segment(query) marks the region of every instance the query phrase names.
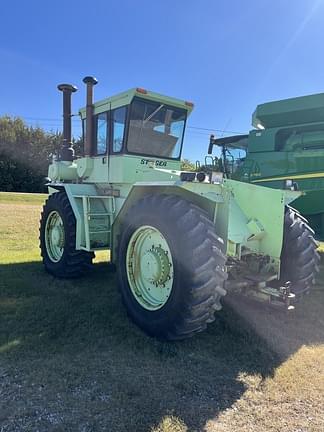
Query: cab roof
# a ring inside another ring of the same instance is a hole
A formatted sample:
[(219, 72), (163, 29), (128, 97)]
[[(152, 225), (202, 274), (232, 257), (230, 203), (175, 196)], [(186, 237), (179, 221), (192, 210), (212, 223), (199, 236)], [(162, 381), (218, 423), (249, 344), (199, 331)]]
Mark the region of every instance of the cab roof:
[(240, 134), (242, 135), (237, 135), (225, 137), (217, 138), (213, 141), (215, 145), (220, 146), (224, 146), (232, 148), (245, 149), (248, 147), (248, 135), (244, 134)]
[[(188, 115), (190, 114), (193, 108), (193, 103), (179, 99), (162, 95), (161, 94), (149, 91), (142, 88), (133, 88), (118, 94), (96, 102), (94, 104), (94, 114), (98, 114), (113, 109), (130, 104), (134, 97), (138, 97), (142, 99), (159, 102), (168, 105), (186, 110)], [(86, 116), (86, 108), (84, 107), (79, 110), (79, 114), (83, 120)]]

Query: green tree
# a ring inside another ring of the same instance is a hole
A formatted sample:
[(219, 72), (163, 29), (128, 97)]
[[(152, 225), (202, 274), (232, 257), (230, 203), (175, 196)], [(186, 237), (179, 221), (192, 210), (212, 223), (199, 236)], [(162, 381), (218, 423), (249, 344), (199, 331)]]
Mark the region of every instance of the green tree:
[(22, 119), (8, 116), (0, 117), (0, 190), (5, 191), (30, 192), (43, 192), (43, 178), (47, 175), (48, 163), (48, 158), (50, 154), (58, 151), (61, 140), (61, 134), (57, 132), (49, 133), (38, 127), (33, 127), (26, 125)]
[(181, 162), (181, 170), (184, 171), (195, 171), (196, 169), (196, 167), (194, 163), (187, 159), (182, 159)]

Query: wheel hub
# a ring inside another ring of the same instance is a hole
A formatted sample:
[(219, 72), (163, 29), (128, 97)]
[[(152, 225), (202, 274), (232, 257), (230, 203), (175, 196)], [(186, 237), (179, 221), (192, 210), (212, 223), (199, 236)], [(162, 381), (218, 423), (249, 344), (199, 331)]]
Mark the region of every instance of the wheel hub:
[(64, 233), (61, 226), (54, 226), (52, 231), (51, 233), (51, 237), (53, 244), (53, 245), (63, 247), (64, 243)]
[(47, 254), (51, 261), (58, 262), (62, 258), (64, 250), (65, 238), (65, 233), (64, 228), (63, 221), (60, 215), (57, 211), (52, 211), (47, 218), (45, 229), (45, 242)]
[(151, 283), (158, 285), (163, 285), (166, 281), (169, 275), (170, 269), (168, 257), (168, 253), (161, 247), (156, 247), (152, 244), (152, 248), (145, 253), (144, 253), (142, 262), (141, 263), (141, 270), (146, 280)]
[(173, 282), (173, 265), (171, 253), (168, 243), (160, 231), (153, 227), (147, 226), (143, 226), (134, 232), (131, 237), (127, 251), (126, 261), (128, 281), (132, 292), (137, 301), (144, 307), (149, 310), (156, 310), (162, 307), (167, 301), (171, 293)]

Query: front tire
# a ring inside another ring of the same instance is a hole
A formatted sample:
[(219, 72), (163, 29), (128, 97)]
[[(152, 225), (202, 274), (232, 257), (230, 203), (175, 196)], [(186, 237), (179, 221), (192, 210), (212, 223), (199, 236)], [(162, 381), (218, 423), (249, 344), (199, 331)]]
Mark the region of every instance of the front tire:
[(174, 195), (148, 195), (136, 203), (129, 211), (123, 221), (119, 243), (117, 268), (119, 285), (125, 306), (132, 320), (149, 335), (164, 339), (183, 339), (205, 329), (208, 323), (214, 321), (214, 312), (221, 308), (220, 299), (226, 293), (223, 287), (227, 275), (225, 271), (226, 258), (222, 252), (222, 240), (215, 234), (215, 226), (204, 211), (187, 201)]
[(65, 192), (57, 192), (50, 195), (43, 207), (40, 223), (40, 244), (41, 254), (46, 271), (54, 276), (62, 278), (74, 278), (82, 275), (91, 268), (92, 263), (93, 253), (75, 249), (76, 239), (76, 221), (70, 204)]
[(295, 294), (297, 298), (303, 294), (309, 292), (314, 284), (316, 275), (319, 269), (318, 267), (320, 259), (317, 249), (318, 245), (314, 239), (314, 232), (308, 224), (307, 220), (291, 207), (287, 206), (285, 216), (283, 247), (281, 255), (281, 282), (283, 283), (287, 281), (291, 281), (291, 291)]

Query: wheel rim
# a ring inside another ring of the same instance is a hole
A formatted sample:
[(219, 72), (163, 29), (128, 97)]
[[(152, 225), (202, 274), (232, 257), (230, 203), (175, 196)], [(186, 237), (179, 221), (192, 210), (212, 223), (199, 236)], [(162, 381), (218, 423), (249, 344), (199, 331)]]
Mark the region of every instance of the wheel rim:
[(131, 237), (128, 245), (126, 257), (126, 266), (129, 285), (134, 296), (138, 303), (147, 310), (157, 310), (164, 306), (170, 296), (172, 289), (174, 276), (174, 270), (171, 252), (167, 241), (159, 230), (151, 226), (142, 226), (135, 231)]
[(45, 230), (45, 241), (47, 253), (51, 261), (56, 262), (60, 261), (62, 257), (64, 252), (65, 236), (63, 221), (60, 215), (57, 211), (52, 211), (48, 216), (46, 223)]

